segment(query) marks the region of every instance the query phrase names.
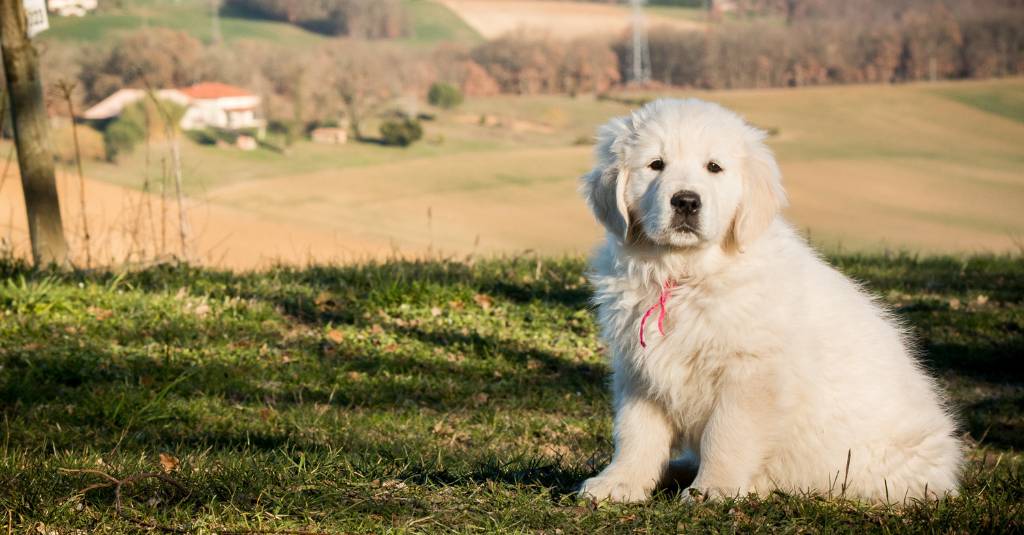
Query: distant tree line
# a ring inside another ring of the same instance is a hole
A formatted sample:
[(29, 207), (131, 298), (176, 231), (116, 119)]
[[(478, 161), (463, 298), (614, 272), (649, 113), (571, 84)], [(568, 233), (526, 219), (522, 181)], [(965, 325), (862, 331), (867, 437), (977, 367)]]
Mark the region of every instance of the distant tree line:
[[(667, 85), (725, 88), (797, 86), (838, 83), (895, 82), (1018, 75), (1024, 72), (1024, 11), (993, 2), (984, 9), (977, 8), (980, 2), (970, 3), (972, 9), (931, 2), (903, 0), (836, 2), (792, 0), (780, 3), (787, 18), (785, 24), (766, 19), (712, 25), (705, 34), (654, 27), (649, 35), (653, 79)], [(613, 44), (621, 68), (627, 67), (631, 53), (628, 39)]]
[[(263, 98), (265, 116), (281, 131), (295, 133), (342, 118), (357, 137), (366, 119), (393, 110), (397, 97), (408, 96), (404, 101), (427, 101), (429, 89), (439, 82), (450, 85), (467, 98), (497, 94), (602, 93), (622, 83), (631, 55), (629, 35), (564, 41), (542, 34), (519, 31), (473, 46), (448, 44), (426, 49), (381, 46), (365, 39), (337, 40), (297, 54), (265, 41), (236, 41), (230, 47), (205, 45), (184, 32), (154, 27), (125, 35), (113, 42), (85, 46), (49, 42), (42, 57), (45, 80), (50, 85), (62, 79), (77, 82), (76, 107), (81, 110), (123, 87), (182, 87), (201, 81), (221, 81), (247, 88)], [(1002, 76), (1024, 74), (1024, 11), (1011, 0), (975, 0), (961, 4), (907, 0), (862, 0), (853, 3), (819, 0), (738, 0), (739, 8), (761, 10), (754, 19), (728, 19), (710, 25), (705, 32), (654, 27), (649, 32), (654, 81), (665, 85), (710, 88), (774, 87), (842, 83), (887, 83), (920, 80)], [(248, 0), (247, 5), (264, 4), (282, 9), (277, 16), (299, 20), (326, 12), (327, 7), (400, 5), (389, 0), (377, 2), (318, 0)], [(55, 113), (64, 113), (65, 106), (53, 105)], [(853, 9), (851, 3), (869, 8)]]
[(406, 14), (397, 0), (227, 0), (226, 7), (269, 19), (284, 21), (302, 26), (313, 31), (330, 35), (342, 35), (370, 39), (398, 37), (407, 34), (408, 26)]

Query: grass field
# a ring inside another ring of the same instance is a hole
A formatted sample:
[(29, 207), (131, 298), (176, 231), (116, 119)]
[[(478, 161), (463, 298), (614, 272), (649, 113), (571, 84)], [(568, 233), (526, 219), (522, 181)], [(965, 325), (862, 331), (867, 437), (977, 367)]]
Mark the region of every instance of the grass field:
[[(591, 137), (599, 124), (630, 109), (626, 105), (589, 96), (504, 96), (470, 99), (456, 111), (437, 111), (436, 120), (425, 123), (425, 140), (406, 150), (355, 143), (340, 147), (298, 143), (287, 156), (265, 151), (249, 153), (191, 145), (184, 147), (186, 189), (197, 198), (283, 224), (331, 232), (386, 249), (416, 252), (430, 248), (455, 254), (512, 252), (530, 249), (549, 254), (587, 251), (601, 233), (576, 192), (577, 179), (591, 164)], [(1020, 251), (1024, 230), (1024, 123), (1015, 117), (1024, 94), (1024, 79), (895, 86), (850, 86), (801, 89), (670, 93), (712, 99), (741, 112), (753, 123), (776, 133), (768, 142), (777, 153), (792, 202), (787, 216), (829, 250), (868, 250), (901, 249), (932, 252)], [(139, 150), (118, 167), (89, 161), (87, 175), (128, 187), (140, 187), (144, 154)], [(499, 126), (481, 125), (480, 116), (496, 117)]]
[[(285, 155), (265, 150), (248, 152), (184, 143), (183, 152), (184, 190), (194, 201), (210, 209), (193, 213), (195, 227), (211, 230), (195, 247), (210, 251), (201, 259), (216, 266), (250, 268), (275, 260), (296, 263), (399, 253), (413, 255), (439, 251), (455, 255), (507, 253), (577, 254), (589, 250), (601, 233), (577, 194), (577, 178), (590, 167), (592, 136), (600, 123), (629, 111), (628, 105), (591, 96), (505, 96), (470, 99), (451, 112), (423, 107), (437, 119), (424, 123), (425, 139), (407, 149), (362, 143), (328, 147), (299, 141)], [(785, 214), (817, 244), (831, 251), (905, 251), (936, 253), (1017, 252), (1024, 243), (1024, 78), (1002, 80), (732, 91), (677, 90), (626, 97), (694, 96), (723, 103), (774, 134), (768, 142), (778, 155), (792, 203)], [(505, 23), (524, 13), (569, 32), (564, 16), (596, 24), (601, 12), (616, 21), (626, 7), (591, 3), (482, 0), (403, 0), (413, 22), (412, 35), (380, 46), (417, 47), (447, 41), (474, 43), (495, 30), (472, 28), (473, 16)], [(202, 39), (210, 38), (208, 4), (201, 0), (142, 0), (79, 19), (56, 18), (42, 38), (81, 42), (111, 39), (126, 30), (156, 24), (187, 30)], [(156, 144), (150, 152), (150, 170), (145, 170), (146, 151), (140, 148), (114, 166), (90, 157), (85, 165), (88, 178), (124, 189), (96, 188), (116, 197), (88, 203), (111, 207), (142, 187), (147, 174), (153, 189), (169, 150)], [(227, 11), (221, 19), (227, 44), (250, 37), (306, 50), (329, 39), (288, 24), (238, 17)], [(0, 229), (20, 253), (28, 239), (17, 221), (20, 193), (8, 187), (0, 193)], [(653, 15), (683, 23), (699, 22), (701, 11), (659, 7)], [(66, 219), (79, 220), (74, 203), (65, 203)], [(254, 232), (269, 225), (288, 230), (276, 232)], [(61, 130), (65, 159), (70, 137)], [(577, 16), (595, 9), (595, 19)]]
[[(480, 34), (489, 39), (520, 30), (546, 33), (559, 38), (569, 38), (618, 37), (628, 31), (631, 21), (631, 13), (628, 6), (609, 3), (521, 0), (437, 0), (453, 11)], [(653, 26), (666, 26), (677, 29), (700, 30), (705, 26), (701, 10), (667, 7), (645, 10), (648, 23)]]
[[(249, 152), (185, 143), (183, 149), (184, 188), (197, 208), (188, 213), (196, 238), (194, 259), (207, 265), (249, 269), (277, 261), (295, 264), (436, 252), (460, 256), (536, 252), (549, 255), (586, 253), (602, 234), (577, 192), (577, 178), (591, 166), (591, 138), (598, 125), (631, 109), (622, 103), (585, 96), (500, 96), (469, 99), (456, 111), (429, 110), (437, 118), (424, 124), (425, 139), (405, 150), (363, 142), (334, 147), (298, 141), (285, 155), (265, 150)], [(1024, 78), (895, 86), (845, 86), (793, 90), (675, 91), (672, 96), (695, 96), (723, 103), (774, 134), (768, 141), (778, 156), (792, 204), (785, 214), (818, 245), (830, 251), (904, 251), (934, 253), (1020, 252), (1024, 244), (1024, 131), (1018, 104), (1024, 100)], [(95, 237), (102, 234), (98, 223), (125, 214), (126, 199), (136, 198), (144, 183), (146, 152), (141, 146), (116, 166), (88, 158), (84, 166), (91, 185), (87, 199)], [(0, 238), (23, 254), (27, 240), (20, 192), (12, 176), (0, 188)], [(65, 218), (75, 240), (80, 213), (73, 167), (64, 166), (61, 181)], [(155, 144), (150, 150), (149, 191), (156, 196), (168, 147)], [(112, 241), (126, 241), (122, 226), (104, 229)], [(96, 133), (82, 132), (94, 152), (101, 149)], [(58, 139), (71, 139), (63, 129)]]
[[(132, 0), (115, 7), (104, 6), (102, 11), (83, 17), (50, 17), (51, 29), (41, 34), (43, 42), (50, 40), (80, 43), (108, 42), (126, 33), (154, 26), (164, 27), (186, 32), (207, 44), (212, 41), (213, 25), (209, 2), (205, 0)], [(401, 45), (416, 46), (431, 45), (442, 41), (470, 44), (480, 41), (480, 36), (454, 13), (443, 5), (432, 0), (402, 0), (410, 21), (410, 36), (394, 41)], [(241, 40), (265, 41), (284, 48), (311, 48), (327, 42), (333, 39), (284, 22), (257, 19), (225, 7), (220, 16), (221, 35), (227, 45)]]
[(594, 507), (573, 497), (576, 483), (597, 471), (611, 455), (607, 368), (599, 351), (581, 260), (520, 258), (466, 263), (438, 262), (279, 269), (240, 274), (168, 266), (127, 273), (64, 274), (33, 271), (14, 261), (0, 262), (0, 412), (0, 522), (16, 533), (139, 533), (154, 525), (199, 533), (299, 529), (315, 532), (531, 532), (535, 533), (674, 532), (1010, 533), (1024, 531), (1024, 366), (1024, 261), (1019, 257), (934, 258), (847, 256), (832, 259), (848, 274), (865, 282), (913, 328), (929, 368), (951, 394), (972, 448), (960, 497), (885, 509), (818, 497), (775, 495), (699, 505), (683, 505), (675, 491), (660, 492), (648, 505)]

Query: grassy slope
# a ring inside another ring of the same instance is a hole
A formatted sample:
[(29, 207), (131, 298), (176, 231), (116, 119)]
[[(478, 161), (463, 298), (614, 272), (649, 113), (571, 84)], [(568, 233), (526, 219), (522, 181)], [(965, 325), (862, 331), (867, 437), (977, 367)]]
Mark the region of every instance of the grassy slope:
[(423, 44), (440, 42), (444, 41), (471, 44), (481, 41), (481, 36), (446, 6), (432, 0), (402, 0), (412, 26), (412, 35), (406, 40), (412, 44)]
[[(125, 33), (148, 27), (164, 27), (187, 32), (203, 42), (210, 42), (212, 31), (209, 3), (202, 0), (169, 1), (165, 0), (129, 2), (123, 7), (106, 10), (83, 17), (51, 17), (51, 29), (42, 34), (44, 40), (57, 40), (69, 42), (108, 42)], [(266, 40), (283, 47), (310, 47), (323, 42), (328, 38), (285, 23), (235, 17), (229, 11), (221, 19), (222, 38), (228, 43), (242, 39)]]
[[(657, 96), (697, 97), (719, 102), (740, 112), (758, 126), (779, 131), (768, 141), (784, 164), (829, 161), (905, 161), (927, 160), (951, 166), (971, 166), (980, 176), (990, 171), (1017, 173), (1024, 158), (1018, 139), (1024, 129), (1014, 120), (1024, 91), (1024, 79), (895, 86), (835, 86), (795, 90), (675, 91)], [(439, 119), (425, 124), (425, 140), (405, 150), (357, 143), (337, 147), (298, 142), (291, 158), (264, 151), (246, 153), (188, 144), (184, 160), (194, 168), (185, 178), (193, 192), (241, 181), (356, 166), (375, 165), (398, 160), (447, 156), (471, 152), (549, 149), (558, 150), (576, 143), (588, 143), (599, 125), (613, 116), (629, 112), (629, 106), (585, 96), (574, 99), (564, 96), (501, 96), (468, 100), (460, 109), (450, 112), (435, 110)], [(89, 175), (129, 186), (139, 181), (144, 154), (139, 150), (118, 167), (90, 161)], [(544, 131), (516, 131), (510, 127), (480, 127), (475, 119), (486, 114), (546, 127)], [(526, 161), (522, 169), (509, 169), (513, 173), (533, 173), (537, 168)], [(589, 165), (589, 156), (580, 156), (579, 166)]]
[(0, 403), (3, 419), (0, 459), (0, 512), (9, 513), (16, 533), (41, 523), (49, 529), (118, 533), (141, 528), (116, 514), (112, 488), (79, 493), (101, 477), (66, 469), (95, 469), (120, 477), (158, 469), (158, 453), (171, 454), (182, 462), (173, 475), (186, 492), (150, 480), (124, 488), (126, 515), (199, 531), (219, 528), (315, 528), (330, 532), (407, 531), (680, 531), (999, 532), (1024, 530), (1024, 488), (1019, 451), (1024, 444), (1024, 370), (1018, 357), (1024, 350), (1024, 263), (1018, 258), (935, 259), (844, 257), (836, 261), (846, 273), (865, 281), (907, 321), (921, 341), (928, 365), (952, 393), (968, 434), (983, 446), (973, 448), (962, 495), (941, 503), (888, 510), (843, 502), (781, 495), (701, 506), (681, 505), (673, 492), (665, 492), (646, 505), (593, 508), (572, 498), (574, 485), (606, 462), (611, 452), (609, 401), (580, 261), (519, 259), (464, 265), (444, 262), (275, 271), (238, 275), (166, 266), (124, 275), (54, 275), (0, 262)]
[[(186, 146), (186, 187), (230, 206), (252, 209), (277, 220), (393, 240), (404, 248), (425, 246), (433, 239), (424, 227), (426, 210), (451, 216), (450, 226), (438, 221), (432, 231), (442, 249), (462, 252), (472, 250), (479, 234), (486, 248), (510, 250), (533, 248), (549, 252), (588, 249), (595, 235), (592, 220), (575, 192), (577, 177), (590, 166), (590, 137), (601, 122), (629, 111), (627, 106), (590, 97), (538, 96), (528, 97), (504, 96), (469, 100), (456, 112), (439, 112), (437, 121), (425, 123), (426, 140), (406, 150), (359, 144), (331, 147), (300, 142), (289, 157), (262, 151), (246, 154), (217, 148)], [(1019, 208), (1024, 201), (1023, 123), (961, 103), (957, 95), (986, 96), (997, 102), (1014, 102), (1024, 87), (1024, 81), (1017, 79), (962, 83), (832, 87), (803, 89), (673, 93), (718, 101), (739, 111), (757, 125), (779, 131), (768, 142), (778, 154), (793, 203), (788, 215), (825, 246), (876, 250), (886, 247), (936, 251), (1013, 250), (1012, 237), (1024, 235), (1024, 222)], [(141, 179), (142, 150), (117, 167), (90, 161), (86, 170), (90, 176), (137, 188)], [(495, 113), (505, 120), (546, 127), (541, 131), (479, 126), (477, 117)], [(562, 230), (553, 233), (544, 223), (547, 212), (561, 214)], [(420, 197), (395, 196), (395, 192), (419, 191)], [(529, 224), (501, 227), (501, 221)]]
[[(109, 41), (124, 33), (147, 27), (159, 26), (184, 31), (207, 43), (211, 41), (212, 27), (209, 4), (206, 0), (134, 0), (121, 7), (107, 9), (84, 17), (50, 17), (51, 29), (44, 33), (42, 39), (70, 42), (100, 42)], [(411, 23), (411, 36), (396, 41), (401, 44), (419, 46), (448, 41), (471, 44), (479, 41), (480, 36), (447, 8), (430, 0), (403, 0)], [(235, 10), (224, 10), (221, 17), (221, 34), (227, 44), (243, 39), (266, 41), (285, 48), (308, 48), (332, 39), (288, 23), (250, 18)]]
[(990, 113), (1024, 123), (1024, 85), (1006, 87), (998, 87), (987, 89), (976, 89), (946, 88), (935, 91), (936, 93)]

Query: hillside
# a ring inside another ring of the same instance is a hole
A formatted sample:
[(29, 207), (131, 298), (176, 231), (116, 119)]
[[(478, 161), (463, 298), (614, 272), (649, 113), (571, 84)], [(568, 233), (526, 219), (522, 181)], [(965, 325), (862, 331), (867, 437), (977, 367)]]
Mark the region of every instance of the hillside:
[[(574, 498), (575, 485), (601, 467), (611, 455), (611, 413), (604, 360), (597, 340), (581, 261), (524, 258), (466, 264), (439, 262), (278, 269), (241, 275), (169, 266), (128, 273), (61, 274), (35, 272), (15, 263), (0, 261), (0, 406), (4, 406), (0, 458), (0, 507), (11, 532), (135, 533), (157, 526), (195, 532), (301, 529), (310, 533), (371, 532), (703, 532), (1010, 533), (1024, 530), (1024, 498), (1022, 392), (1024, 388), (1024, 265), (1019, 257), (929, 258), (846, 256), (833, 261), (891, 305), (921, 343), (927, 366), (950, 392), (971, 446), (961, 495), (939, 503), (890, 508), (782, 494), (703, 505), (682, 505), (676, 490), (665, 490), (646, 505), (593, 507)], [(123, 481), (118, 499), (113, 482)]]
[[(415, 255), (431, 251), (460, 255), (505, 253), (530, 250), (548, 254), (588, 252), (601, 234), (577, 193), (577, 178), (590, 167), (591, 137), (599, 124), (630, 109), (626, 104), (584, 96), (497, 97), (469, 99), (459, 110), (436, 112), (436, 120), (425, 123), (426, 140), (405, 150), (357, 143), (338, 147), (299, 142), (287, 156), (267, 151), (248, 152), (186, 144), (183, 155), (186, 189), (200, 207), (191, 212), (193, 228), (205, 230), (195, 247), (204, 263), (245, 269), (272, 261), (340, 260), (396, 254)], [(819, 245), (831, 250), (904, 250), (926, 252), (1019, 251), (1024, 229), (1023, 123), (1018, 114), (1024, 79), (893, 86), (849, 86), (806, 89), (668, 93), (710, 99), (737, 109), (755, 124), (775, 132), (768, 142), (778, 155), (792, 202), (786, 214)], [(92, 160), (85, 162), (88, 177), (132, 190), (142, 188), (146, 153), (140, 149), (116, 166)], [(16, 214), (21, 194), (9, 186), (0, 192), (0, 214)], [(164, 147), (153, 147), (149, 190), (155, 193)], [(111, 199), (101, 204), (116, 213), (125, 189), (106, 189)], [(77, 222), (75, 187), (68, 187), (67, 222)], [(253, 221), (281, 227), (281, 233), (249, 232)], [(483, 125), (480, 116), (493, 118)]]
[[(523, 0), (439, 0), (483, 36), (489, 39), (520, 30), (547, 32), (559, 38), (599, 37), (614, 37), (629, 29), (632, 15), (628, 6), (605, 3)], [(703, 13), (700, 9), (678, 8), (659, 6), (646, 12), (649, 25), (686, 30), (699, 30), (704, 28)]]
[[(54, 40), (71, 43), (109, 42), (121, 35), (146, 27), (163, 27), (186, 32), (207, 44), (212, 41), (213, 24), (210, 2), (206, 0), (133, 0), (110, 7), (105, 5), (101, 11), (84, 17), (50, 17), (51, 29), (41, 34), (42, 41)], [(220, 13), (220, 32), (225, 43), (229, 44), (245, 39), (265, 42), (286, 48), (305, 48), (318, 45), (332, 39), (288, 23), (254, 18), (249, 14), (225, 7)], [(480, 36), (454, 13), (433, 0), (403, 0), (411, 26), (409, 37), (397, 40), (399, 44), (418, 46), (446, 41), (472, 44), (480, 40)]]

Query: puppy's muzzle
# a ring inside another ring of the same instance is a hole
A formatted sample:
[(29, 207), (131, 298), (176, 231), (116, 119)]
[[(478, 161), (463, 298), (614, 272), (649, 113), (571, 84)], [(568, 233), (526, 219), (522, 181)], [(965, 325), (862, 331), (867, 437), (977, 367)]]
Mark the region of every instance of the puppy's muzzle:
[(699, 230), (699, 213), (702, 205), (700, 195), (695, 192), (687, 190), (683, 190), (676, 193), (671, 197), (670, 202), (674, 212), (672, 221), (672, 225), (676, 230), (695, 233)]

